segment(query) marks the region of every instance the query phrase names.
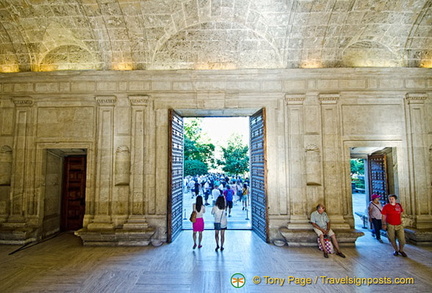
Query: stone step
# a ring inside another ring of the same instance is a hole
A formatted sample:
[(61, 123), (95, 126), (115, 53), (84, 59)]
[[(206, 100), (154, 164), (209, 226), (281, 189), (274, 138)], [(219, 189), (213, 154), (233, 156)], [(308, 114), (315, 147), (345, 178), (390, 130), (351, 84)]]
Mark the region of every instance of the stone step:
[[(317, 234), (312, 229), (289, 229), (286, 227), (282, 227), (278, 229), (282, 235), (288, 246), (317, 246)], [(363, 236), (364, 234), (363, 232), (355, 229), (342, 229), (340, 230), (334, 230), (337, 239), (340, 246), (355, 246), (355, 242), (357, 238)]]

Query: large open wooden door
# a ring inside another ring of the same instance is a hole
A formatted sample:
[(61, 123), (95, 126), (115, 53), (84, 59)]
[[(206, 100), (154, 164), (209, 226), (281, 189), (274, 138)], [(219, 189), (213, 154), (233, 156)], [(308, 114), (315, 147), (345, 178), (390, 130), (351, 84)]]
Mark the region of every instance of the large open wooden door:
[(250, 117), (250, 154), (251, 166), (250, 170), (251, 176), (251, 190), (250, 190), (252, 214), (252, 230), (262, 239), (267, 242), (269, 241), (268, 232), (267, 196), (266, 187), (266, 146), (265, 139), (266, 135), (265, 128), (265, 109), (262, 109)]
[(64, 157), (64, 165), (63, 184), (62, 193), (61, 230), (64, 231), (77, 230), (83, 227), (83, 220), (85, 212), (85, 200), (86, 178), (86, 156), (81, 155), (79, 156), (68, 156)]
[[(388, 192), (387, 168), (386, 159), (386, 154), (373, 154), (368, 156), (368, 167), (369, 189), (369, 198), (373, 194), (377, 194), (381, 196), (381, 201), (387, 202)], [(371, 200), (371, 198), (368, 199)]]
[(169, 192), (168, 197), (168, 230), (167, 241), (172, 242), (179, 234), (182, 230), (182, 211), (183, 191), (182, 187), (183, 179), (183, 150), (184, 146), (183, 135), (183, 118), (178, 114), (174, 110), (170, 109), (169, 114), (169, 183), (168, 188)]

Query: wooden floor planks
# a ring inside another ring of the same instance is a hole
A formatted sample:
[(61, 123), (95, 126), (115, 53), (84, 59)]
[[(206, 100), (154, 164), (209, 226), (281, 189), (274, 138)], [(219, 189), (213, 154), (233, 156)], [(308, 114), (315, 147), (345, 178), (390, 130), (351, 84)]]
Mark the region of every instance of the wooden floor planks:
[[(69, 233), (62, 234), (57, 237), (11, 254), (18, 246), (0, 246), (0, 292), (12, 293), (37, 292), (211, 292), (315, 292), (390, 292), (404, 290), (410, 292), (429, 292), (432, 285), (432, 247), (419, 247), (407, 244), (408, 258), (394, 257), (390, 245), (386, 238), (384, 244), (379, 243), (369, 235), (359, 238), (356, 247), (343, 247), (346, 259), (331, 254), (328, 260), (314, 247), (278, 247), (265, 243), (251, 231), (239, 231), (227, 230), (225, 251), (214, 252), (214, 231), (205, 231), (202, 249), (192, 249), (192, 231), (185, 231), (172, 243), (157, 247), (85, 247), (81, 245), (80, 239)], [(342, 279), (346, 277), (371, 278), (397, 278), (412, 277), (416, 283), (401, 285), (335, 285), (322, 283), (322, 276)], [(286, 283), (288, 277), (317, 279), (317, 283), (304, 286)], [(230, 282), (231, 276), (236, 273), (242, 273), (246, 279), (246, 285), (239, 289), (233, 287)], [(265, 277), (285, 279), (283, 286), (267, 283)], [(255, 275), (261, 278), (261, 284), (254, 284), (252, 279)]]

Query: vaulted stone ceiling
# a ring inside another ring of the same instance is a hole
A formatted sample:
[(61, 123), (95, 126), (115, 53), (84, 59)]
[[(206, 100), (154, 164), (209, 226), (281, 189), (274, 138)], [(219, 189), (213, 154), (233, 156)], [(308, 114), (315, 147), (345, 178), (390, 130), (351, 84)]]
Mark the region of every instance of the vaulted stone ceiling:
[(75, 70), (224, 69), (265, 68), (376, 67), (432, 67), (432, 0), (140, 0), (0, 0), (0, 72)]

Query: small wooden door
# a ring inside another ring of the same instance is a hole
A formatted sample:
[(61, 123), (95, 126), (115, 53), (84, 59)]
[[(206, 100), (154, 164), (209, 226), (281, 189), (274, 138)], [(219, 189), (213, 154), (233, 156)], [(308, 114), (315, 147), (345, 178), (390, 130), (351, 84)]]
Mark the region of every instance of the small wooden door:
[(387, 169), (386, 158), (386, 154), (373, 154), (368, 156), (369, 193), (370, 201), (372, 194), (377, 194), (381, 196), (381, 202), (387, 202), (388, 192)]
[(265, 139), (266, 135), (265, 120), (265, 109), (262, 109), (250, 117), (250, 153), (251, 165), (250, 163), (251, 183), (250, 191), (252, 214), (252, 230), (262, 239), (267, 242), (269, 241), (268, 232), (267, 196), (266, 185), (266, 148)]
[(79, 155), (81, 156), (70, 156), (64, 157), (64, 171), (63, 178), (61, 222), (61, 230), (64, 231), (77, 230), (83, 227), (83, 220), (85, 212), (85, 200), (86, 178), (86, 156)]
[(167, 241), (172, 242), (179, 234), (182, 230), (182, 219), (183, 197), (183, 190), (182, 186), (183, 180), (184, 143), (183, 138), (183, 118), (177, 113), (174, 110), (170, 109), (169, 114), (170, 125), (169, 126), (169, 164), (168, 205), (168, 230)]

